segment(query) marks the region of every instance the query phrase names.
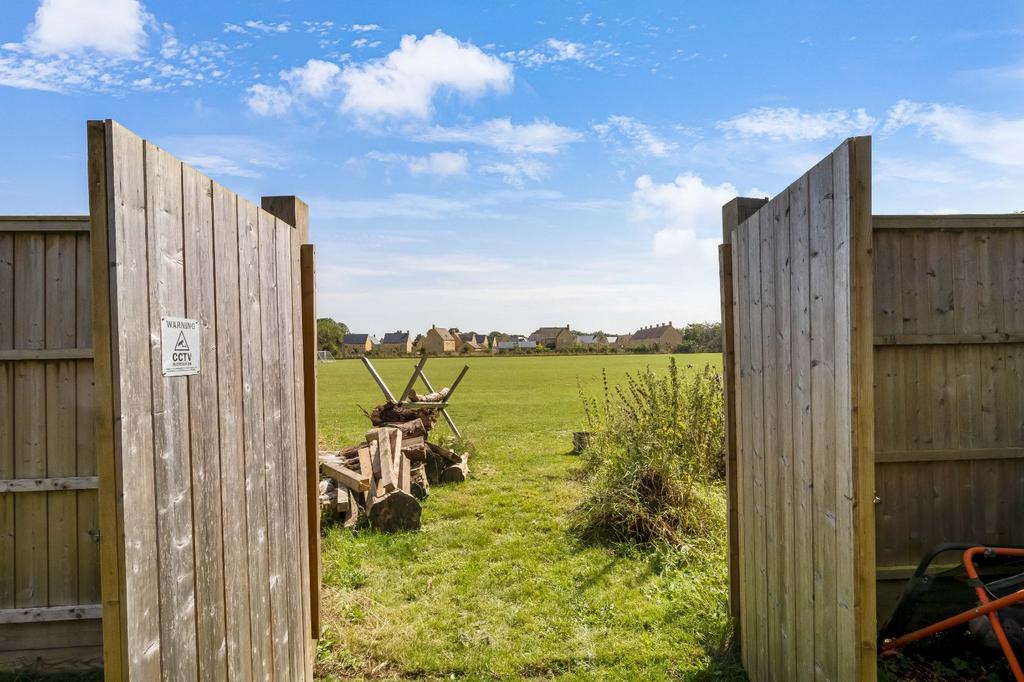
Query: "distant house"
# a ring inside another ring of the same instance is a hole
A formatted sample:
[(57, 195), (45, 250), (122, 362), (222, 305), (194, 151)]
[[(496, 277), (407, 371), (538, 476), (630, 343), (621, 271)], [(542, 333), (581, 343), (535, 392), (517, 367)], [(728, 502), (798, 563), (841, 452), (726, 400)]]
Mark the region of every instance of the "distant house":
[(454, 336), (450, 333), (448, 329), (432, 326), (431, 328), (422, 339), (422, 347), (427, 353), (438, 354), (454, 353), (456, 349), (456, 342)]
[(632, 334), (622, 334), (617, 336), (614, 345), (618, 348), (624, 349), (628, 348), (632, 338)]
[(342, 345), (342, 356), (356, 356), (368, 354), (372, 349), (372, 340), (369, 334), (347, 334), (343, 336)]
[(485, 335), (478, 334), (474, 334), (476, 345), (482, 350), (488, 350), (491, 346), (489, 337)]
[(536, 348), (536, 344), (525, 337), (521, 335), (503, 335), (505, 340), (498, 341), (496, 348), (501, 351), (527, 350)]
[(576, 341), (576, 337), (570, 330), (569, 325), (562, 327), (544, 327), (537, 329), (527, 340), (551, 349), (560, 349), (569, 347), (575, 345)]
[(673, 350), (682, 343), (682, 335), (680, 331), (673, 327), (671, 322), (641, 328), (633, 334), (629, 342), (629, 348), (645, 348), (662, 351), (669, 351)]
[(474, 333), (461, 333), (457, 335), (458, 344), (460, 347), (467, 346), (472, 350), (482, 350), (477, 340), (477, 335)]
[(412, 339), (408, 330), (385, 333), (381, 341), (380, 348), (381, 354), (391, 355), (412, 354)]
[(608, 337), (602, 333), (596, 334), (582, 334), (577, 336), (577, 343), (585, 347), (600, 347), (608, 345)]
[(618, 341), (620, 337), (616, 335), (610, 335), (606, 337), (606, 344), (613, 347), (618, 345)]

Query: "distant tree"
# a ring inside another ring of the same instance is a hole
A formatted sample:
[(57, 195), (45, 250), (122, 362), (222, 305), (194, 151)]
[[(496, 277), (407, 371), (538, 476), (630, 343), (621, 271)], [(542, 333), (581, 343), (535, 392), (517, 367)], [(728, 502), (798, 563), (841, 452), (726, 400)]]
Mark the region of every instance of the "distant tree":
[(688, 353), (722, 353), (721, 324), (717, 322), (706, 322), (704, 323), (692, 323), (687, 325), (680, 330), (683, 338), (682, 343), (676, 348), (677, 352)]
[(343, 338), (349, 331), (348, 327), (344, 323), (338, 322), (330, 318), (319, 318), (317, 321), (317, 340), (318, 350), (331, 352), (336, 357), (341, 355)]

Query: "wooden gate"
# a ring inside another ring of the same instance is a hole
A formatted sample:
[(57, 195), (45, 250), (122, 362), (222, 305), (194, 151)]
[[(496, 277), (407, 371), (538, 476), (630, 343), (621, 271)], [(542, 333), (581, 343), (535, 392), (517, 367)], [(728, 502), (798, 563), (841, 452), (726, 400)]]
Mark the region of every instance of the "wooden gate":
[(760, 209), (739, 204), (726, 207), (726, 240), (722, 261), (731, 265), (731, 289), (722, 300), (725, 311), (732, 311), (734, 344), (727, 339), (727, 368), (734, 372), (735, 395), (730, 401), (730, 422), (735, 430), (735, 460), (730, 462), (737, 506), (731, 534), (736, 540), (731, 561), (739, 582), (738, 623), (744, 665), (752, 680), (867, 680), (875, 678), (872, 348), (870, 138), (852, 138)]
[[(252, 204), (112, 121), (89, 123), (89, 172), (93, 249), (97, 426), (96, 436), (100, 478), (104, 661), (107, 679), (311, 679), (316, 587), (310, 580), (310, 542), (318, 533), (308, 508), (306, 453), (316, 433), (307, 433), (308, 387), (304, 375), (300, 247), (307, 240), (304, 203), (279, 197), (263, 203), (296, 226)], [(161, 336), (167, 317), (197, 321), (198, 334), (169, 342)], [(185, 369), (169, 365), (163, 354), (171, 347), (194, 355)]]
[(93, 390), (91, 268), (88, 217), (0, 217), (0, 670), (29, 667), (44, 671), (87, 668), (100, 663), (100, 597), (96, 459), (93, 444)]

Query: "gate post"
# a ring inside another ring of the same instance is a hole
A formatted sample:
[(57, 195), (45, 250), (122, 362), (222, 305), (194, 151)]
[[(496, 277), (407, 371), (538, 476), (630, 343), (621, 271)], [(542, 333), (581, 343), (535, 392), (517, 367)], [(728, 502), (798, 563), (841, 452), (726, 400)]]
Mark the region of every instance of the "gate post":
[(765, 199), (737, 197), (723, 206), (723, 242), (719, 247), (720, 282), (722, 323), (723, 382), (726, 430), (726, 463), (729, 593), (729, 608), (734, 626), (734, 640), (739, 646), (740, 602), (738, 517), (737, 462), (737, 423), (736, 419), (737, 387), (735, 348), (735, 332), (732, 247), (731, 240), (733, 230), (769, 201)]

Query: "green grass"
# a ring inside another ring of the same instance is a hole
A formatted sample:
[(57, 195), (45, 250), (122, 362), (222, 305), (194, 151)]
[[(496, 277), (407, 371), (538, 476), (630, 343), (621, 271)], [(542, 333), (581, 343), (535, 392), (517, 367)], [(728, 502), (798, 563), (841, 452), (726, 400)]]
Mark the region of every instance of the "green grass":
[[(328, 528), (323, 543), (323, 595), (324, 633), (318, 656), (318, 675), (328, 679), (549, 679), (572, 680), (744, 679), (737, 662), (725, 652), (731, 631), (727, 616), (724, 538), (712, 555), (633, 550), (584, 544), (568, 531), (568, 512), (579, 502), (582, 488), (573, 473), (578, 461), (571, 454), (571, 432), (582, 428), (582, 409), (577, 392), (577, 376), (588, 391), (598, 393), (602, 367), (612, 383), (648, 365), (660, 371), (668, 366), (667, 356), (561, 357), (431, 359), (425, 369), (435, 386), (448, 385), (464, 363), (472, 367), (452, 402), (451, 415), (480, 451), (470, 462), (471, 478), (463, 485), (435, 486), (424, 505), (421, 532), (392, 535)], [(327, 447), (359, 442), (369, 425), (359, 406), (369, 409), (382, 400), (380, 393), (359, 361), (342, 361), (319, 365), (321, 437)], [(402, 389), (414, 363), (408, 359), (375, 362), (394, 392)], [(719, 355), (677, 356), (681, 365), (721, 364)]]

